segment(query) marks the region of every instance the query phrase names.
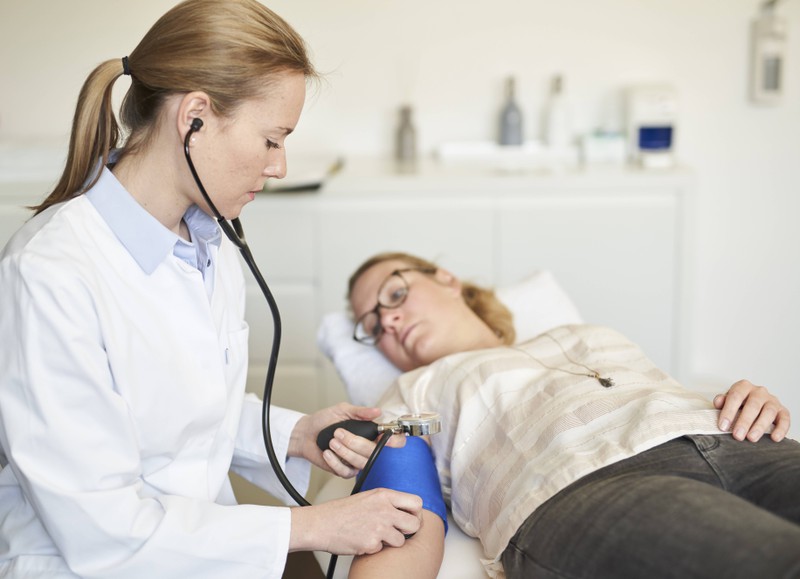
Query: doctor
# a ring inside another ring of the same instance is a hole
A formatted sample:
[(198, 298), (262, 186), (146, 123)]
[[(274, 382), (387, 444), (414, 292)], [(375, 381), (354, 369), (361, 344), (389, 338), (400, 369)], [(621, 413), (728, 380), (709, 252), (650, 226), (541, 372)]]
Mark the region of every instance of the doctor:
[[(261, 402), (244, 394), (248, 330), (244, 320), (244, 283), (237, 252), (212, 219), (183, 157), (183, 141), (195, 118), (204, 122), (190, 140), (193, 162), (220, 213), (235, 219), (268, 179), (286, 175), (285, 140), (296, 126), (304, 101), (306, 79), (315, 77), (301, 37), (284, 21), (255, 0), (188, 0), (165, 13), (128, 57), (105, 61), (90, 74), (81, 92), (73, 124), (67, 164), (60, 181), (0, 255), (0, 577), (209, 578), (280, 577), (289, 550), (324, 550), (340, 554), (373, 553), (385, 544), (397, 546), (420, 526), (420, 498), (384, 489), (315, 507), (292, 508), (237, 505), (227, 476), (230, 468), (276, 495), (283, 495), (268, 466), (261, 438)], [(271, 415), (276, 451), (293, 483), (305, 488), (312, 463), (346, 477), (364, 465), (373, 445), (363, 439), (321, 455), (314, 441), (320, 428), (346, 418), (374, 419), (380, 411), (343, 404), (308, 416), (275, 407)], [(124, 140), (110, 105), (113, 84), (123, 74), (131, 79), (120, 117), (128, 137)]]

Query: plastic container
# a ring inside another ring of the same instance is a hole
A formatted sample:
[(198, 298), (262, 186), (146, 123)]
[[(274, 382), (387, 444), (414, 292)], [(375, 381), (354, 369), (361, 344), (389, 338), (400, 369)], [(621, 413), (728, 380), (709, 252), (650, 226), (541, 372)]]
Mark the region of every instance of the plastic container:
[(553, 148), (565, 148), (572, 144), (571, 110), (565, 93), (563, 77), (557, 74), (553, 79), (545, 113), (545, 130), (544, 141), (547, 146)]

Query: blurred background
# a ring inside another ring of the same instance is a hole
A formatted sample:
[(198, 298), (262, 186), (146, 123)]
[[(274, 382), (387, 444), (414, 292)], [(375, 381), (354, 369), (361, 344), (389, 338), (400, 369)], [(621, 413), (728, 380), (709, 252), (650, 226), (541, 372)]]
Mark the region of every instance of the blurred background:
[[(694, 380), (722, 386), (741, 376), (766, 385), (780, 395), (800, 421), (800, 383), (798, 376), (800, 329), (800, 116), (800, 0), (781, 0), (770, 7), (785, 27), (776, 52), (781, 64), (780, 91), (776, 98), (753, 98), (751, 61), (756, 47), (752, 35), (753, 22), (765, 13), (762, 0), (496, 0), (490, 3), (455, 0), (405, 0), (401, 2), (366, 0), (273, 0), (266, 3), (305, 36), (324, 81), (311, 90), (298, 131), (288, 141), (289, 164), (318, 156), (393, 157), (399, 107), (412, 106), (418, 156), (427, 159), (451, 144), (495, 142), (499, 115), (507, 97), (507, 79), (513, 76), (524, 140), (535, 143), (544, 138), (553, 76), (560, 75), (571, 115), (570, 137), (576, 144), (592, 133), (628, 137), (626, 96), (631, 87), (658, 85), (674, 89), (672, 158), (695, 174), (689, 269), (690, 369)], [(99, 61), (126, 56), (154, 21), (175, 2), (168, 0), (73, 0), (69, 2), (0, 0), (0, 156), (24, 147), (53, 152), (53, 178), (62, 165), (76, 98), (84, 78)]]

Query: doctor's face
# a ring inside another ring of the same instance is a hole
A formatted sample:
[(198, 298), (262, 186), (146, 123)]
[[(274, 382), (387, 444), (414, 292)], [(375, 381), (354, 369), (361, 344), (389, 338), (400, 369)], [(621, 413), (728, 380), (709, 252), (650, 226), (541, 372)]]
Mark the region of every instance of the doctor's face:
[[(232, 117), (222, 118), (211, 113), (214, 122), (206, 124), (196, 136), (197, 142), (192, 148), (192, 156), (199, 174), (210, 197), (221, 214), (227, 219), (237, 218), (245, 205), (254, 199), (269, 178), (284, 178), (287, 170), (285, 146), (286, 137), (293, 131), (298, 122), (305, 98), (305, 78), (301, 73), (288, 72), (281, 75), (271, 83), (262, 97), (245, 102), (237, 108)], [(200, 207), (206, 207), (199, 190), (193, 198)]]
[(446, 355), (469, 349), (470, 337), (481, 331), (480, 325), (486, 327), (469, 308), (461, 295), (461, 285), (457, 278), (440, 268), (434, 273), (425, 273), (409, 268), (408, 264), (398, 260), (392, 260), (378, 263), (364, 272), (354, 284), (350, 297), (350, 301), (356, 320), (376, 307), (380, 289), (397, 271), (401, 271), (408, 289), (405, 299), (399, 306), (393, 308), (377, 307), (383, 332), (376, 346), (395, 366), (404, 371), (427, 365)]

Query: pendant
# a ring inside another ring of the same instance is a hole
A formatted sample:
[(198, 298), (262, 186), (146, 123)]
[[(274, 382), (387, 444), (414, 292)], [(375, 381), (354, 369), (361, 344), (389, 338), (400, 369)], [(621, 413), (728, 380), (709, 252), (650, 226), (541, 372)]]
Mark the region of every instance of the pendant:
[(609, 378), (604, 378), (597, 375), (596, 377), (597, 379), (603, 387), (608, 388), (612, 387), (614, 384), (613, 379)]

